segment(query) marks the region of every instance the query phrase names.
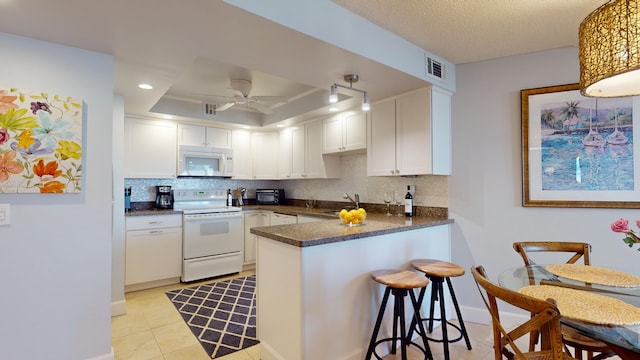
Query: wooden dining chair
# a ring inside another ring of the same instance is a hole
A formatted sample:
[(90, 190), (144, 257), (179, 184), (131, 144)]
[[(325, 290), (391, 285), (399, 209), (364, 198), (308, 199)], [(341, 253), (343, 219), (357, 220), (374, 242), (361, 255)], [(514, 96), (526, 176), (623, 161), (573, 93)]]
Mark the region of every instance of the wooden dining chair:
[[(526, 266), (537, 264), (531, 258), (531, 254), (540, 252), (551, 253), (566, 253), (570, 256), (566, 262), (568, 264), (573, 264), (582, 259), (584, 265), (590, 265), (590, 258), (591, 244), (580, 242), (566, 242), (554, 241), (540, 242), (537, 241), (533, 242), (513, 242), (513, 249), (521, 256)], [(583, 360), (583, 351), (587, 354), (587, 360), (599, 360), (608, 358), (616, 355), (606, 344), (583, 335), (573, 328), (563, 325), (562, 330), (564, 345), (574, 348), (574, 355), (578, 360)], [(538, 338), (538, 334), (532, 331), (529, 348), (531, 350), (535, 348)]]
[(591, 245), (587, 243), (577, 242), (539, 242), (514, 242), (513, 245), (514, 250), (522, 257), (526, 266), (537, 264), (530, 257), (531, 253), (537, 252), (556, 253), (568, 253), (572, 256), (565, 262), (568, 264), (573, 264), (582, 258), (585, 265), (590, 265), (590, 256)]
[[(471, 267), (471, 271), (484, 302), (492, 318), (492, 323), (494, 346), (494, 354), (495, 360), (502, 360), (504, 355), (507, 359), (532, 360), (556, 360), (573, 359), (565, 350), (562, 339), (560, 320), (560, 313), (553, 300), (541, 300), (507, 289), (503, 288), (489, 280), (482, 266)], [(504, 302), (530, 312), (532, 316), (529, 320), (508, 331), (501, 325), (498, 306), (498, 299)], [(515, 341), (535, 330), (541, 334), (541, 349), (537, 351), (525, 351), (519, 348)]]

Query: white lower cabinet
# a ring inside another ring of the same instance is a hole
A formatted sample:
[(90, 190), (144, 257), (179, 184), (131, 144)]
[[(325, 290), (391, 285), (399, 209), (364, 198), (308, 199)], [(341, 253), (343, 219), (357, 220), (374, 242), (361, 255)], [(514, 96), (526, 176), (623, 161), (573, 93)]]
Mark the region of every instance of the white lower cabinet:
[(244, 263), (254, 263), (256, 259), (256, 248), (257, 236), (250, 233), (252, 227), (269, 226), (270, 224), (271, 212), (267, 211), (243, 211), (244, 221)]
[(284, 214), (278, 213), (271, 213), (271, 225), (279, 225), (296, 224), (297, 222), (297, 216), (293, 215)]
[(301, 215), (297, 215), (297, 223), (303, 223), (316, 222), (320, 221), (327, 220), (326, 218), (322, 218), (318, 217)]
[[(126, 218), (125, 286), (138, 285), (130, 291), (161, 285), (153, 282), (165, 281), (167, 283), (178, 283), (182, 269), (182, 215), (168, 215), (130, 216)], [(140, 285), (145, 283), (153, 283), (148, 286)]]

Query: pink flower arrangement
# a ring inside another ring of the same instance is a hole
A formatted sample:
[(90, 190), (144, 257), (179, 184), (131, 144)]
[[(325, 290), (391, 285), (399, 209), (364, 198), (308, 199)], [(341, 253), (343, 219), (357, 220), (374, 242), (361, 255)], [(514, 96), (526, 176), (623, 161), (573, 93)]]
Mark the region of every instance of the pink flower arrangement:
[[(611, 226), (612, 231), (620, 233), (624, 233), (626, 236), (623, 240), (630, 248), (635, 244), (640, 242), (640, 237), (634, 231), (634, 230), (629, 227), (629, 220), (621, 218), (612, 223)], [(640, 220), (636, 220), (636, 226), (640, 229)], [(640, 251), (640, 248), (637, 249)]]

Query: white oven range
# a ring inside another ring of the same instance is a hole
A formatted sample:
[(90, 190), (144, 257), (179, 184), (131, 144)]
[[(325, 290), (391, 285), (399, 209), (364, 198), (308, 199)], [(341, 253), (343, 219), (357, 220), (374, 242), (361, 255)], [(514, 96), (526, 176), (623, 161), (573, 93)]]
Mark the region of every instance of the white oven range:
[(241, 249), (243, 241), (242, 216), (241, 208), (237, 207), (226, 206), (227, 190), (191, 189), (189, 190), (174, 190), (174, 210), (183, 211), (183, 250), (182, 281), (187, 282), (239, 272), (242, 270), (242, 258)]

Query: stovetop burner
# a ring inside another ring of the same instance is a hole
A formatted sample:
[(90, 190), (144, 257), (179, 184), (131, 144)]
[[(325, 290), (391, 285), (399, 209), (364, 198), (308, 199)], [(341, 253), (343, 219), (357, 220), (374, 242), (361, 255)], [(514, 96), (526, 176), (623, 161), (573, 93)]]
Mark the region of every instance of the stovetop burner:
[(174, 209), (181, 211), (185, 214), (196, 213), (201, 213), (205, 212), (210, 213), (219, 212), (239, 212), (243, 209), (236, 207), (226, 206), (227, 192), (226, 190), (213, 189), (188, 189), (186, 190), (174, 190)]

